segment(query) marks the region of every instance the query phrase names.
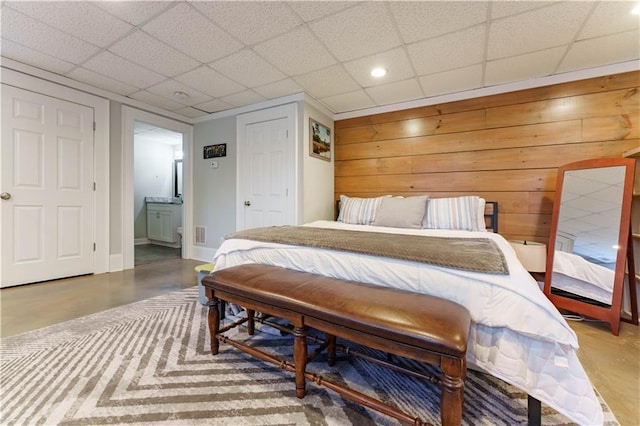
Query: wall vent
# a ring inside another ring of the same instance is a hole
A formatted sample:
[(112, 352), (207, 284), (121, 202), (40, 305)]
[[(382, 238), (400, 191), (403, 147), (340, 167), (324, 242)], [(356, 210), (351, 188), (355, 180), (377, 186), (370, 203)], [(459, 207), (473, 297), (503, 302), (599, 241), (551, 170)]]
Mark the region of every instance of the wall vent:
[(195, 226), (195, 231), (194, 236), (195, 240), (194, 244), (199, 245), (206, 245), (206, 240), (207, 228), (203, 226)]

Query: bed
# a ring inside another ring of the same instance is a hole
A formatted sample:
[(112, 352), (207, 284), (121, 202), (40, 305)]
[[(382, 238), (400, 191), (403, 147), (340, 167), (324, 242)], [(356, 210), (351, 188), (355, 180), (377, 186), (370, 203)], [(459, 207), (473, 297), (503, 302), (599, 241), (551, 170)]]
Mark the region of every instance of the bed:
[(424, 197), (409, 197), (403, 201), (398, 197), (377, 197), (373, 199), (357, 199), (343, 196), (338, 221), (318, 221), (303, 225), (307, 227), (377, 233), (388, 234), (459, 239), (478, 238), (491, 240), (503, 254), (508, 270), (506, 274), (486, 273), (360, 253), (239, 238), (227, 238), (213, 257), (217, 269), (251, 263), (267, 264), (339, 278), (387, 286), (442, 297), (465, 306), (471, 314), (472, 321), (467, 358), (469, 366), (486, 372), (521, 389), (579, 424), (602, 424), (603, 413), (592, 386), (576, 354), (578, 347), (577, 337), (561, 315), (542, 293), (536, 282), (520, 263), (509, 243), (497, 233), (487, 232), (484, 219), (485, 201), (476, 196), (435, 199)]

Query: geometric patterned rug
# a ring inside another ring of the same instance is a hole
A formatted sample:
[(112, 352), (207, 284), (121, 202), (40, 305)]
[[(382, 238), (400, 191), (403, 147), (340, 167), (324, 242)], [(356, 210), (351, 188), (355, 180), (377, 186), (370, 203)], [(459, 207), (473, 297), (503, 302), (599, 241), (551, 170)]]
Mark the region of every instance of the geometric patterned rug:
[[(221, 344), (219, 354), (213, 357), (209, 351), (206, 309), (197, 302), (198, 294), (194, 287), (0, 340), (0, 423), (4, 425), (85, 425), (89, 424), (210, 425), (389, 425), (398, 424), (395, 420), (343, 399), (332, 391), (307, 381), (307, 396), (301, 400), (295, 397), (293, 375), (249, 356), (228, 345)], [(433, 424), (439, 424), (439, 390), (437, 386), (371, 364), (358, 358), (347, 358), (330, 367), (319, 357), (307, 366), (309, 370), (368, 394)], [(523, 392), (491, 376), (469, 370), (465, 387), (463, 425), (514, 425), (527, 423), (527, 399)], [(262, 331), (246, 339), (263, 350), (288, 357), (292, 350), (290, 337)], [(569, 420), (543, 404), (543, 425), (570, 424)], [(618, 425), (608, 406), (601, 399), (607, 425)]]

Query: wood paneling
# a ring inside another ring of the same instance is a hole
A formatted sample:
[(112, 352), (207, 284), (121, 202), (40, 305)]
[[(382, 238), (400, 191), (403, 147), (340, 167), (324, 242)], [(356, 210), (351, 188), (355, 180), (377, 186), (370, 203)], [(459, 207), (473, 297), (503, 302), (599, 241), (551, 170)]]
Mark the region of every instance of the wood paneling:
[(500, 220), (500, 233), (509, 239), (525, 239), (547, 242), (555, 191), (557, 168), (561, 165), (589, 158), (620, 157), (624, 152), (640, 146), (640, 71), (620, 74), (444, 104), (335, 121), (335, 195), (337, 200), (340, 194), (367, 197), (387, 194), (412, 195), (423, 193), (436, 197), (477, 194), (488, 200), (499, 202)]

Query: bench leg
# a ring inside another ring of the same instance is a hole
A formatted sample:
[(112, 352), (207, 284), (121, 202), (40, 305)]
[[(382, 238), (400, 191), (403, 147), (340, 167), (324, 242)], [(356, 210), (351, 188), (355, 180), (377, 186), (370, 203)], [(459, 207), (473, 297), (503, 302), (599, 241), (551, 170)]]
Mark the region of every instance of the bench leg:
[(253, 335), (255, 331), (255, 322), (254, 318), (255, 314), (255, 310), (247, 309), (246, 308), (248, 322), (247, 320), (247, 331), (249, 335)]
[(462, 416), (463, 400), (464, 380), (466, 373), (466, 361), (464, 358), (460, 359), (442, 357), (440, 365), (442, 370), (441, 413), (441, 421), (443, 426), (454, 425), (460, 425)]
[(301, 399), (305, 397), (306, 391), (305, 374), (306, 370), (307, 354), (306, 327), (295, 327), (293, 328), (294, 344), (294, 355), (295, 374), (296, 396)]
[(220, 326), (220, 312), (218, 306), (219, 301), (212, 292), (210, 295), (208, 302), (208, 323), (210, 334), (210, 339), (211, 351), (212, 355), (217, 355), (219, 350), (219, 342), (216, 336), (217, 336)]
[(327, 362), (329, 366), (335, 366), (336, 362), (336, 336), (328, 334), (326, 334), (327, 342), (328, 340), (327, 353)]

